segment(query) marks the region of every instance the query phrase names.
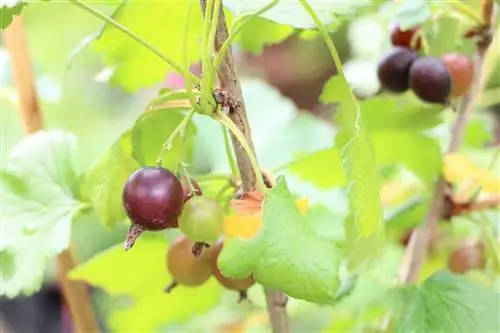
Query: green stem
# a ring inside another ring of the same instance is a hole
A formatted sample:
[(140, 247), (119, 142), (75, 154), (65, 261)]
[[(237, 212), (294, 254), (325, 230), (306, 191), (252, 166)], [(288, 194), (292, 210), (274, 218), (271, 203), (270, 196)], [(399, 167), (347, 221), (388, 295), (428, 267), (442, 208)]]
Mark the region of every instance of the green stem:
[[(182, 68), (172, 59), (160, 51), (154, 46), (143, 39), (127, 28), (116, 21), (88, 5), (80, 0), (68, 0), (72, 3), (88, 12), (109, 24), (113, 26), (127, 35), (148, 49), (180, 73), (182, 74), (183, 72)], [(200, 79), (192, 73), (191, 77), (194, 82), (199, 83)]]
[(226, 114), (222, 112), (216, 112), (212, 117), (218, 121), (228, 129), (231, 131), (231, 132), (241, 145), (245, 152), (254, 171), (256, 184), (258, 190), (264, 193), (267, 189), (264, 183), (262, 174), (257, 162), (256, 158), (253, 153), (244, 135)]
[(228, 158), (229, 166), (230, 164), (231, 173), (234, 178), (238, 178), (239, 176), (239, 171), (237, 167), (236, 163), (234, 159), (233, 152), (231, 148), (230, 140), (228, 132), (224, 126), (225, 125), (221, 124), (221, 128), (223, 133), (224, 143), (226, 154)]
[(185, 23), (184, 35), (183, 42), (183, 75), (188, 97), (193, 108), (196, 109), (198, 106), (193, 93), (191, 76), (188, 53), (188, 46), (190, 22), (190, 19), (194, 2), (194, 0), (189, 0)]
[(209, 72), (210, 74), (211, 59), (209, 51), (213, 46), (209, 45), (210, 38), (210, 34), (212, 25), (214, 1), (217, 0), (207, 0), (206, 3), (203, 32), (203, 39), (202, 62), (202, 85), (201, 89), (202, 93), (202, 97), (201, 104), (205, 113), (210, 114), (211, 109), (209, 101), (212, 100), (211, 96), (212, 92), (212, 88), (207, 81), (210, 77)]
[(251, 20), (269, 10), (277, 4), (278, 4), (280, 0), (273, 0), (272, 2), (265, 6), (261, 9), (253, 14), (245, 17), (235, 22), (232, 30), (228, 37), (224, 42), (221, 48), (218, 52), (216, 56), (215, 60), (210, 71), (212, 73), (217, 71), (224, 57), (228, 50), (231, 46), (235, 38), (246, 24), (248, 24)]
[(162, 164), (162, 162), (165, 152), (166, 152), (170, 150), (173, 143), (173, 141), (177, 136), (178, 135), (182, 133), (189, 124), (193, 116), (196, 112), (195, 109), (191, 109), (184, 118), (170, 135), (168, 139), (165, 142), (161, 150), (158, 158), (156, 162), (156, 164), (159, 168)]
[(481, 17), (476, 13), (468, 6), (461, 1), (459, 0), (450, 0), (450, 5), (458, 12), (471, 19), (474, 23), (479, 25), (483, 25), (484, 23)]
[[(315, 23), (321, 34), (327, 46), (332, 58), (339, 76), (345, 81), (346, 81), (341, 60), (339, 55), (331, 38), (325, 26), (321, 21), (314, 11), (307, 2), (306, 0), (299, 0), (304, 9), (308, 13)], [(351, 89), (349, 89), (350, 95), (349, 97), (357, 108), (359, 111), (359, 104), (356, 98)]]
[(214, 45), (215, 37), (217, 32), (217, 28), (219, 20), (219, 13), (221, 8), (222, 0), (214, 0), (215, 2), (213, 9), (212, 19), (209, 34), (208, 44), (206, 50), (206, 58), (211, 62), (207, 62), (207, 66), (208, 70), (206, 73), (207, 76), (205, 82), (203, 83), (212, 89), (214, 82), (215, 71), (213, 69), (212, 59), (214, 52)]

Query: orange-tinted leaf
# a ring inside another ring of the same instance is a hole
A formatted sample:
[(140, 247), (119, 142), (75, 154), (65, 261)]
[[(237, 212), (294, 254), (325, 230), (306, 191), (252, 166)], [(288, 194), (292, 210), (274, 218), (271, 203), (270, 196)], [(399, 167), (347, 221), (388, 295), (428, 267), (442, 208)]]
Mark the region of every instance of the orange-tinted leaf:
[[(263, 222), (262, 209), (262, 205), (260, 202), (258, 210), (255, 203), (259, 202), (258, 196), (262, 193), (258, 192), (249, 192), (250, 196), (247, 196), (247, 199), (233, 200), (232, 204), (235, 209), (237, 215), (227, 216), (224, 222), (224, 235), (229, 238), (236, 237), (248, 239), (254, 237), (258, 232), (262, 226)], [(296, 204), (301, 214), (306, 215), (308, 206), (308, 199), (297, 200)], [(255, 193), (259, 193), (256, 196)]]
[(241, 199), (236, 199), (231, 201), (231, 204), (237, 215), (246, 215), (256, 213), (261, 211), (264, 198), (264, 194), (262, 192), (254, 191), (246, 192)]

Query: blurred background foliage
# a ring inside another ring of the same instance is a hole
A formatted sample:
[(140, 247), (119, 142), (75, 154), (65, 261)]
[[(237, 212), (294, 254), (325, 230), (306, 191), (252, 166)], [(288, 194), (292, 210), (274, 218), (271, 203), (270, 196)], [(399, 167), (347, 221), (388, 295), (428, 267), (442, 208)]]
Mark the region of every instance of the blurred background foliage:
[[(108, 82), (114, 70), (107, 66), (93, 45), (71, 58), (83, 41), (100, 29), (102, 23), (73, 5), (62, 2), (41, 3), (33, 2), (23, 9), (22, 15), (26, 24), (29, 47), (35, 70), (37, 87), (47, 128), (62, 128), (78, 137), (77, 171), (82, 172), (107, 150), (120, 135), (130, 128), (159, 88), (174, 84), (175, 77), (169, 76), (149, 87), (130, 93)], [(243, 83), (253, 132), (260, 161), (266, 168), (279, 169), (298, 152), (315, 151), (330, 147), (336, 130), (322, 119), (331, 122), (332, 110), (318, 103), (323, 85), (335, 72), (323, 42), (317, 35), (308, 31), (291, 31), (281, 28), (259, 26), (263, 30), (276, 32), (269, 41), (281, 40), (279, 44), (263, 48), (253, 29), (244, 30), (241, 46), (255, 53), (238, 52), (239, 71), (245, 76)], [(179, 294), (140, 296), (147, 311), (125, 310), (129, 298), (111, 298), (108, 294), (94, 290), (93, 299), (102, 324), (121, 332), (166, 331), (266, 332), (267, 318), (261, 287), (254, 286), (248, 295), (252, 302), (235, 305), (236, 295), (218, 287), (212, 282), (193, 290), (181, 289)], [(333, 309), (293, 300), (288, 304), (295, 331), (351, 332), (358, 325), (364, 326), (380, 318), (381, 308), (367, 306), (384, 296), (384, 291), (395, 279), (403, 248), (395, 243), (368, 274), (364, 275), (354, 294)], [(394, 13), (386, 2), (378, 2), (355, 19), (340, 23), (333, 37), (343, 59), (347, 76), (359, 98), (376, 95), (380, 89), (376, 74), (377, 61), (390, 47), (388, 28)], [(45, 289), (33, 296), (1, 301), (3, 321), (15, 332), (67, 332), (68, 327), (60, 319), (60, 300), (52, 267), (48, 268)], [(338, 190), (321, 190), (296, 176), (288, 175), (294, 192), (311, 199), (312, 207), (309, 213), (321, 233), (337, 242), (343, 238), (341, 223), (334, 228), (328, 224), (333, 218), (341, 221), (346, 213), (345, 199)], [(483, 106), (467, 129), (466, 144), (470, 149), (481, 148), (500, 139), (498, 122), (500, 110), (500, 61), (492, 67)], [(125, 288), (127, 282), (144, 283), (144, 289), (151, 288), (143, 273), (163, 277), (168, 283), (164, 267), (165, 244), (159, 245), (153, 239), (164, 236), (145, 235), (151, 240), (133, 251), (134, 271), (117, 258), (117, 269), (125, 281), (109, 281), (118, 277), (103, 276), (101, 283), (109, 288)], [(0, 49), (1, 96), (1, 159), (5, 158), (11, 148), (24, 137), (17, 109), (17, 103), (8, 56), (4, 49)], [(105, 228), (93, 214), (81, 216), (72, 229), (79, 260), (85, 261), (97, 253), (122, 241), (127, 226), (122, 224), (113, 229)], [(224, 171), (226, 160), (218, 148), (221, 142), (220, 131), (200, 118), (198, 128), (200, 137), (205, 137), (219, 131), (212, 141), (198, 140), (195, 145), (195, 168), (200, 171)], [(471, 55), (473, 45), (466, 43), (457, 44), (458, 36), (465, 28), (454, 20), (447, 18), (432, 23), (438, 32), (430, 41), (432, 54), (440, 55), (452, 48)], [(386, 179), (397, 180), (395, 184), (388, 182), (382, 199), (388, 202), (407, 202), (410, 195), (402, 193), (401, 187), (412, 193), (422, 191), (422, 185), (407, 171)], [(153, 304), (169, 304), (165, 297), (172, 297), (186, 307), (196, 303), (200, 316), (188, 316), (174, 310), (168, 319)], [(415, 209), (391, 220), (400, 232), (418, 223), (423, 211)], [(465, 221), (453, 225), (457, 233), (469, 235), (478, 230)], [(448, 132), (446, 126), (433, 129), (433, 137), (446, 146)], [(120, 2), (116, 1), (105, 4), (91, 4), (109, 16)], [(430, 260), (423, 275), (431, 274), (437, 265)], [(297, 133), (284, 142), (278, 133)], [(104, 255), (124, 255), (110, 248)], [(153, 31), (160, 37), (169, 31)], [(482, 157), (485, 168), (490, 159)], [(139, 78), (127, 77), (132, 82)], [(388, 168), (387, 175), (394, 175)], [(268, 83), (277, 89), (269, 89)], [(175, 232), (167, 237), (173, 239)]]

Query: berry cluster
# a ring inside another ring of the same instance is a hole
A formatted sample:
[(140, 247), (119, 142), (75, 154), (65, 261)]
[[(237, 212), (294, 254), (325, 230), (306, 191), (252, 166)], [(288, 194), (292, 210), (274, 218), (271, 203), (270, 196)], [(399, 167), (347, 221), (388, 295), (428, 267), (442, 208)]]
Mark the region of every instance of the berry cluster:
[(422, 56), (418, 54), (422, 47), (422, 40), (419, 27), (403, 31), (396, 25), (391, 32), (391, 41), (394, 48), (379, 61), (377, 74), (382, 88), (393, 93), (402, 93), (410, 89), (423, 101), (430, 103), (448, 104), (450, 98), (462, 96), (469, 90), (473, 76), (473, 65), (468, 57), (455, 53), (446, 54), (439, 58), (431, 56)]
[(241, 280), (229, 279), (223, 276), (217, 266), (217, 259), (223, 245), (221, 237), (223, 230), (224, 212), (221, 206), (213, 199), (204, 196), (198, 183), (192, 179), (184, 177), (180, 180), (174, 173), (167, 169), (160, 167), (143, 167), (130, 175), (124, 187), (123, 194), (123, 202), (124, 208), (132, 223), (130, 227), (124, 249), (129, 250), (143, 231), (157, 231), (175, 228), (179, 228), (184, 234), (173, 243), (168, 252), (167, 267), (174, 280), (171, 286), (166, 289), (169, 291), (178, 284), (189, 286), (196, 286), (206, 282), (212, 275), (226, 288), (239, 291), (241, 298), (245, 298), (247, 289), (254, 284), (253, 278), (249, 277)]
[(229, 290), (233, 290), (239, 292), (240, 301), (247, 298), (247, 291), (255, 282), (251, 275), (246, 278), (240, 279), (233, 279), (223, 276), (218, 267), (217, 261), (220, 253), (223, 247), (223, 239), (221, 238), (212, 246), (203, 251), (199, 257), (192, 254), (192, 247), (196, 244), (184, 235), (182, 235), (175, 240), (168, 250), (167, 255), (167, 269), (174, 280), (166, 287), (165, 291), (170, 292), (178, 285), (191, 286), (189, 287), (199, 286), (206, 282), (212, 275), (224, 287)]
[(196, 243), (192, 250), (199, 253), (203, 247), (215, 242), (222, 234), (224, 215), (223, 210), (215, 200), (204, 196), (198, 184), (194, 180), (183, 177), (181, 182), (175, 174), (169, 170), (161, 167), (143, 167), (129, 176), (123, 191), (123, 202), (125, 210), (132, 223), (125, 246), (126, 250), (130, 249), (143, 231), (156, 231), (174, 228), (178, 228), (187, 236)]

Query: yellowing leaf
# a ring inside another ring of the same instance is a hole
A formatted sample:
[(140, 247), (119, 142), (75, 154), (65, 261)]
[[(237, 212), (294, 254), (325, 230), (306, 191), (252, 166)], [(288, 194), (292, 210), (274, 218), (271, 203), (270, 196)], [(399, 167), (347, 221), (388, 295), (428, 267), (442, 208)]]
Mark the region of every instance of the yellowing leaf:
[[(263, 222), (262, 209), (258, 212), (247, 214), (227, 216), (224, 222), (224, 232), (225, 236), (231, 238), (238, 237), (248, 239), (254, 237), (262, 227)], [(308, 203), (308, 199), (297, 200), (296, 204), (301, 214), (305, 216), (307, 213)], [(237, 201), (244, 201), (242, 200), (234, 200)]]
[(444, 176), (446, 180), (452, 183), (456, 183), (466, 181), (475, 181), (482, 189), (482, 190), (488, 193), (500, 193), (500, 179), (494, 175), (491, 171), (482, 168), (477, 165), (466, 155), (458, 153), (454, 153), (452, 154), (448, 154), (444, 159)]

